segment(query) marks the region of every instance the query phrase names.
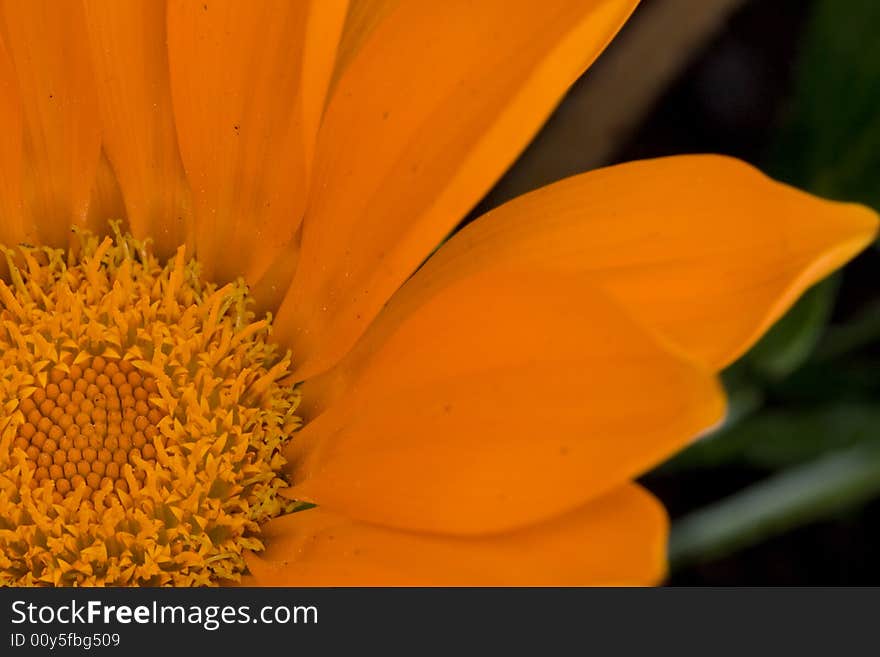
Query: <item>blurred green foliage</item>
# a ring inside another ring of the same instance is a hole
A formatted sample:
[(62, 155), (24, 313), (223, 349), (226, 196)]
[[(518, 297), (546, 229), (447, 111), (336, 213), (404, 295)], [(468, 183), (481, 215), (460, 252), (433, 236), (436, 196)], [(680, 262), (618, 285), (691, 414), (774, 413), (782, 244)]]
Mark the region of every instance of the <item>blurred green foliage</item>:
[(837, 516), (860, 500), (880, 494), (880, 445), (876, 440), (857, 444), (847, 449), (834, 450), (817, 459), (787, 468), (712, 506), (694, 512), (676, 522), (670, 539), (669, 554), (672, 570), (692, 562), (711, 559), (759, 541), (766, 536), (790, 530), (817, 519)]
[(799, 368), (809, 359), (820, 339), (831, 317), (839, 281), (838, 277), (833, 277), (811, 288), (770, 331), (750, 351), (748, 358), (758, 373), (771, 380), (781, 380)]
[(801, 50), (791, 110), (768, 163), (772, 173), (785, 180), (824, 196), (862, 202), (880, 208), (880, 58), (880, 3), (875, 0), (816, 0)]
[[(721, 501), (683, 517), (674, 523), (670, 549), (674, 566), (714, 558), (778, 532), (837, 513), (880, 495), (880, 365), (867, 351), (880, 337), (880, 300), (864, 308), (844, 324), (829, 325), (841, 280), (837, 276), (812, 288), (743, 359), (723, 374), (732, 408), (723, 427), (662, 466), (661, 473), (736, 465), (767, 472), (767, 478)], [(793, 96), (764, 168), (775, 177), (825, 197), (862, 202), (880, 209), (880, 3), (876, 0), (815, 0), (800, 52)]]

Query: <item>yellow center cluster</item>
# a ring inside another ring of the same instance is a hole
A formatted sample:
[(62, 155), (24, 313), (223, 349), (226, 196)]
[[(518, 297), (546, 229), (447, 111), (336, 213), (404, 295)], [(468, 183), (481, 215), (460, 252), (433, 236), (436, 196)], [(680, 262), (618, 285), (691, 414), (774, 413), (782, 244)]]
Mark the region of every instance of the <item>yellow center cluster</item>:
[(79, 233), (77, 246), (68, 251), (24, 246), (5, 250), (6, 282), (0, 280), (0, 530), (0, 585), (207, 585), (239, 580), (245, 568), (243, 553), (262, 549), (259, 524), (291, 508), (278, 491), (288, 485), (279, 473), (285, 462), (279, 451), (299, 426), (297, 389), (287, 381), (291, 359), (269, 342), (270, 318), (255, 320), (242, 281), (220, 287), (200, 281), (198, 263), (186, 260), (183, 248), (163, 267), (144, 244), (118, 232), (115, 240)]
[(47, 386), (37, 388), (31, 396), (22, 400), (20, 408), (27, 422), (19, 426), (14, 445), (26, 453), (28, 466), (36, 470), (29, 487), (43, 486), (53, 490), (53, 501), (60, 505), (69, 491), (85, 486), (84, 496), (94, 502), (94, 496), (102, 490), (120, 489), (128, 493), (128, 485), (121, 468), (127, 463), (131, 465), (135, 479), (143, 483), (148, 469), (155, 468), (157, 452), (152, 442), (158, 432), (157, 426), (165, 414), (149, 403), (149, 395), (158, 393), (155, 377), (144, 377), (129, 360), (106, 360), (99, 355), (67, 370), (52, 369)]

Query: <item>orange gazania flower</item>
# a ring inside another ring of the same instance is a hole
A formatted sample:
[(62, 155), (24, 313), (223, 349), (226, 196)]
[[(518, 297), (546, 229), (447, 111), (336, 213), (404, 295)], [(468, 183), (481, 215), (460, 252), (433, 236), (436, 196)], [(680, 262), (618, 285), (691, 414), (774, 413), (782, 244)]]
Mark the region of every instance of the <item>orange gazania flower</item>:
[(631, 480), (722, 419), (725, 401), (715, 373), (743, 353), (807, 287), (859, 252), (876, 235), (877, 217), (864, 207), (824, 201), (772, 181), (747, 165), (718, 156), (690, 156), (631, 163), (573, 177), (510, 202), (474, 222), (429, 255), (523, 148), (566, 89), (594, 59), (635, 7), (636, 0), (313, 1), (6, 0), (0, 4), (0, 216), (5, 258), (0, 317), (0, 584), (214, 584), (243, 580), (257, 585), (654, 583), (663, 578), (667, 521), (661, 505)]

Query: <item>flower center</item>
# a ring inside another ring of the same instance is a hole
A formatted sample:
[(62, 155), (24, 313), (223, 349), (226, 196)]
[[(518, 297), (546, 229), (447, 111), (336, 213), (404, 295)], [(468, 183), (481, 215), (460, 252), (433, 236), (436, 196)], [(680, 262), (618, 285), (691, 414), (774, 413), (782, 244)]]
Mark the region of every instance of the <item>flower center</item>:
[(198, 263), (186, 260), (183, 247), (162, 267), (144, 243), (120, 234), (115, 224), (116, 240), (79, 233), (77, 246), (68, 251), (26, 246), (4, 250), (8, 275), (0, 283), (0, 540), (0, 585), (206, 585), (239, 580), (245, 568), (244, 552), (261, 549), (260, 524), (292, 507), (278, 492), (288, 485), (280, 472), (285, 462), (279, 451), (302, 421), (295, 415), (300, 393), (288, 381), (290, 358), (269, 341), (270, 318), (255, 320), (243, 281), (220, 287), (200, 280)]
[[(31, 396), (22, 400), (19, 406), (26, 422), (19, 426), (13, 445), (26, 453), (25, 467), (34, 473), (28, 484), (32, 490), (42, 486), (53, 490), (52, 503), (62, 504), (67, 494), (80, 489), (81, 497), (94, 503), (116, 490), (130, 492), (126, 474), (143, 484), (148, 470), (155, 469), (157, 452), (153, 444), (159, 422), (167, 414), (149, 404), (149, 395), (158, 393), (155, 377), (141, 375), (130, 361), (104, 358), (99, 356), (72, 366), (67, 370), (51, 369), (48, 386), (36, 388)], [(131, 469), (122, 470), (127, 463)]]

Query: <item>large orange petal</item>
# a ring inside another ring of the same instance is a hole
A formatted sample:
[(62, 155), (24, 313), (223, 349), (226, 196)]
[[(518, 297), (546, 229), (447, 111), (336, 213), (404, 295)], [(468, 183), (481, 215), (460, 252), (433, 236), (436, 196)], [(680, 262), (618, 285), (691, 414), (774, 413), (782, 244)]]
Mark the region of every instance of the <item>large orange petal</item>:
[(297, 2), (286, 0), (256, 0), (252, 2), (209, 0), (203, 2), (171, 1), (168, 8), (168, 43), (173, 101), (181, 154), (192, 190), (195, 219), (196, 248), (207, 277), (225, 281), (242, 274), (255, 282), (294, 234), (301, 220), (306, 195), (310, 155), (332, 68), (332, 62), (346, 9), (345, 0), (316, 0)]
[(153, 0), (86, 0), (84, 4), (88, 34), (96, 75), (104, 148), (120, 183), (131, 230), (139, 238), (153, 237), (157, 254), (168, 256), (185, 240), (191, 219), (189, 193), (178, 149), (171, 99), (166, 42), (166, 3)]
[(335, 86), (319, 136), (313, 191), (305, 220), (300, 264), (276, 324), (277, 338), (291, 345), (300, 359), (298, 374), (303, 378), (325, 369), (348, 349), (395, 290), (501, 174), (530, 139), (566, 89), (596, 57), (635, 6), (638, 0), (480, 0), (452, 0), (445, 2), (402, 2), (374, 26)]
[(281, 253), (274, 260), (257, 282), (251, 285), (250, 292), (255, 301), (253, 310), (259, 317), (268, 312), (275, 314), (288, 290), (299, 259), (300, 234), (298, 232)]
[(356, 351), (335, 372), (328, 386), (339, 385), (346, 394), (298, 433), (287, 455), (295, 466), (289, 495), (370, 522), (416, 530), (471, 534), (500, 531), (532, 523), (566, 511), (653, 466), (723, 417), (723, 395), (713, 376), (662, 347), (592, 286), (585, 276), (536, 271), (499, 271), (485, 272), (407, 298), (407, 307), (394, 307), (376, 319)]
[(639, 318), (712, 367), (720, 370), (743, 353), (806, 289), (854, 256), (875, 238), (878, 225), (876, 213), (862, 206), (826, 201), (774, 181), (742, 162), (719, 156), (684, 156), (630, 163), (586, 173), (540, 189), (501, 206), (464, 228), (435, 254), (404, 292), (419, 295), (421, 287), (465, 277), (476, 271), (512, 266), (587, 273)]
[(22, 178), (23, 152), (23, 119), (14, 70), (1, 35), (0, 38), (0, 125), (4, 125), (4, 134), (0, 142), (0, 221), (0, 244), (12, 245), (26, 239), (23, 218)]
[(352, 61), (378, 25), (399, 4), (401, 0), (350, 0), (348, 10), (339, 43), (331, 88), (332, 88)]
[[(106, 153), (102, 151), (95, 180), (93, 184), (86, 224), (87, 228), (96, 234), (106, 234), (111, 232), (110, 221), (126, 220), (127, 216), (125, 204), (118, 180)], [(127, 230), (128, 225), (124, 224)]]
[(23, 177), (26, 232), (34, 232), (36, 239), (45, 244), (66, 246), (71, 225), (86, 225), (89, 202), (100, 154), (100, 136), (96, 96), (88, 42), (83, 37), (85, 26), (80, 0), (3, 0), (0, 4), (0, 27), (15, 70), (24, 118), (24, 164)]
[(487, 537), (467, 538), (408, 533), (362, 524), (319, 508), (276, 519), (264, 526), (268, 550), (247, 560), (256, 586), (484, 586), (650, 585), (658, 583), (665, 575), (667, 520), (664, 510), (652, 496), (637, 485), (625, 485), (571, 513), (516, 532)]
[[(337, 52), (349, 6), (350, 0), (313, 0), (313, 5), (309, 12), (302, 55), (303, 59), (300, 86), (300, 103), (303, 115), (303, 128), (306, 166), (311, 169), (319, 126), (324, 114), (328, 94), (335, 68)], [(297, 217), (297, 227), (302, 219)]]

